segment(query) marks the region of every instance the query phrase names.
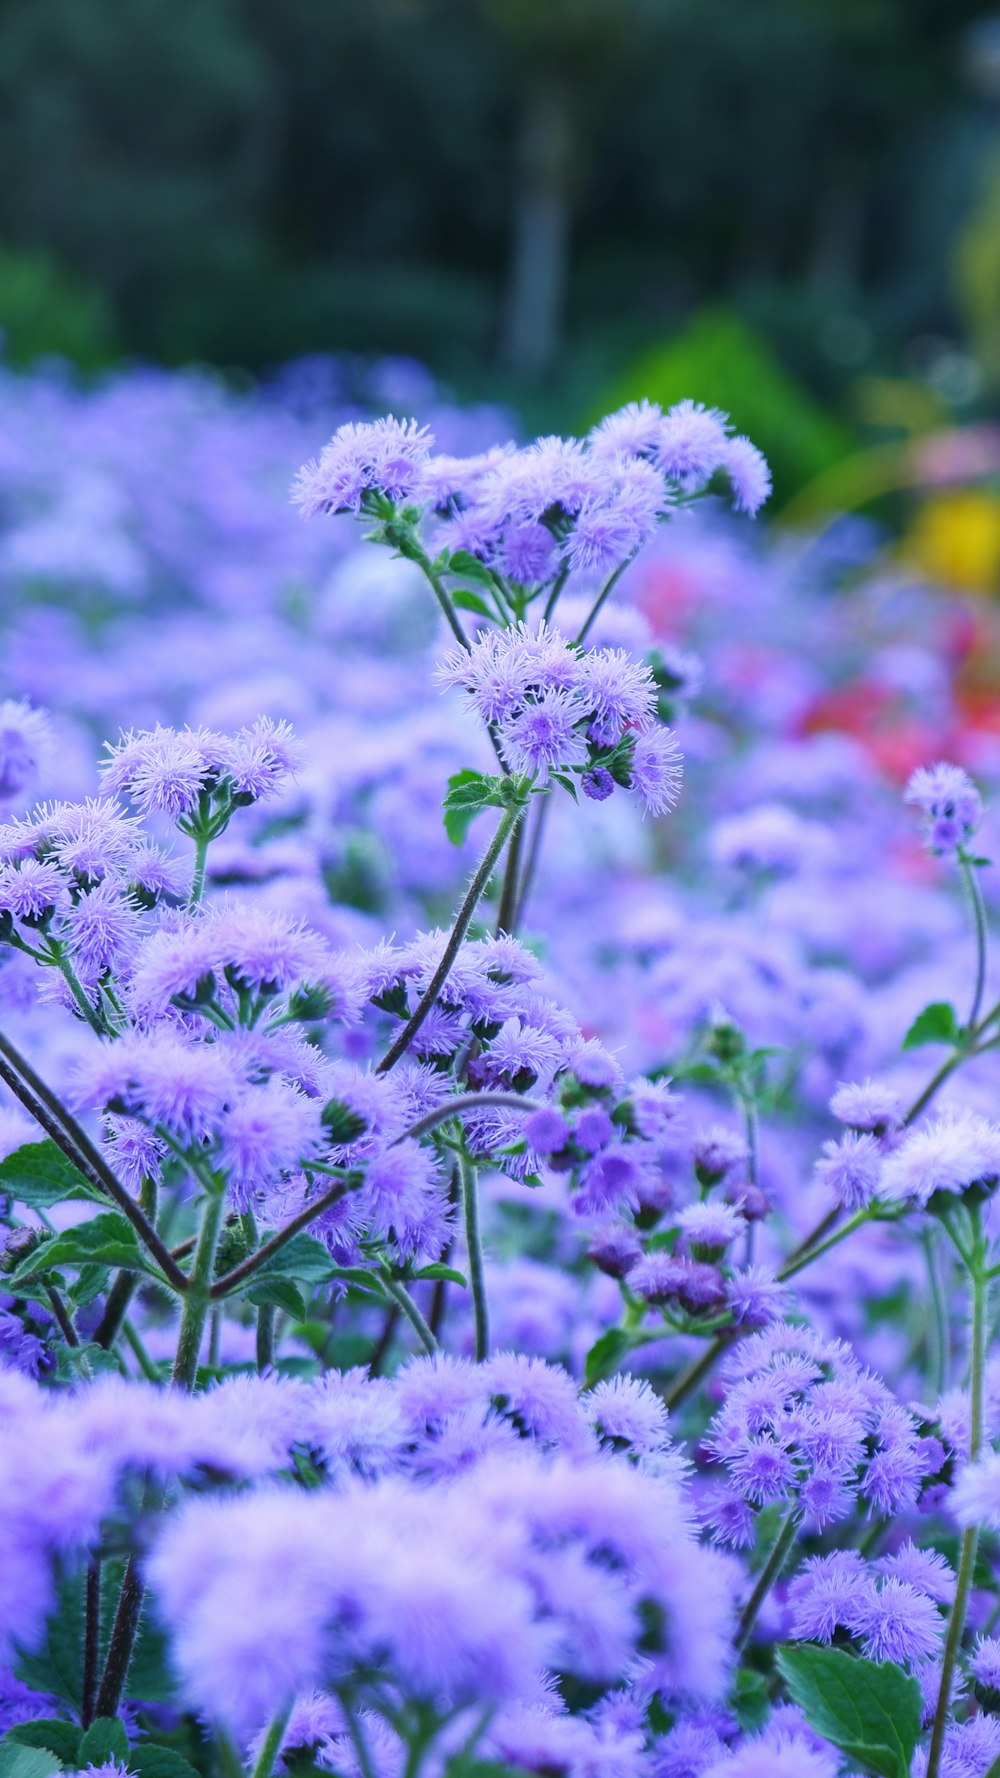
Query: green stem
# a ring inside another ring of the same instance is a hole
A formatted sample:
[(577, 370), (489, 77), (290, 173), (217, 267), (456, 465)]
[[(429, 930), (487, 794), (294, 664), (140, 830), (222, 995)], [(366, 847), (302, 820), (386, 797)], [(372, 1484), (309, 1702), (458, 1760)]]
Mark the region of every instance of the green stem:
[(102, 1036), (113, 1035), (107, 1023), (93, 1005), (72, 964), (59, 945), (54, 952), (54, 958), (56, 965), (63, 976), (84, 1019), (97, 1034)]
[[(972, 1587), (978, 1548), (979, 1529), (974, 1525), (965, 1530), (962, 1540), (956, 1589), (942, 1663), (941, 1678), (928, 1756), (926, 1778), (939, 1778), (954, 1682)], [(984, 1415), (986, 1334), (988, 1285), (985, 1266), (986, 1246), (982, 1234), (980, 1206), (970, 1206), (974, 1264), (970, 1271), (972, 1302), (970, 1354), (970, 1410), (969, 1461), (975, 1462), (982, 1448)]]
[(667, 1408), (671, 1409), (680, 1403), (697, 1386), (713, 1367), (718, 1357), (731, 1342), (732, 1336), (728, 1331), (718, 1335), (680, 1376), (672, 1386), (664, 1392), (662, 1398)]
[(519, 804), (506, 809), (475, 873), (458, 913), (439, 962), (417, 1007), (375, 1069), (376, 1074), (386, 1073), (399, 1061), (432, 1009), (460, 948), (471, 921), (509, 836), (520, 821), (523, 813), (523, 806)]
[(190, 1392), (194, 1387), (205, 1326), (211, 1303), (210, 1290), (218, 1241), (223, 1219), (225, 1202), (223, 1193), (217, 1191), (206, 1198), (194, 1261), (185, 1297), (178, 1346), (171, 1380), (175, 1387)]
[(574, 641), (578, 646), (584, 643), (604, 604), (622, 575), (634, 559), (634, 550), (614, 571), (609, 577)]
[(252, 1778), (270, 1778), (291, 1713), (293, 1699), (273, 1717), (262, 1742), (258, 1756), (252, 1770)]
[(126, 1271), (119, 1271), (108, 1293), (101, 1319), (93, 1336), (96, 1344), (108, 1351), (113, 1347), (120, 1331), (137, 1284), (137, 1275)]
[(798, 1530), (799, 1518), (797, 1510), (792, 1510), (784, 1522), (761, 1570), (751, 1595), (741, 1613), (734, 1644), (738, 1652), (742, 1652), (749, 1640), (761, 1608), (768, 1594), (778, 1578), (793, 1545)]
[(939, 1240), (936, 1231), (928, 1228), (921, 1237), (926, 1262), (930, 1303), (932, 1312), (927, 1329), (927, 1371), (928, 1389), (932, 1400), (939, 1399), (947, 1387), (949, 1374), (950, 1336), (948, 1311), (940, 1275), (938, 1246)]
[(837, 1228), (823, 1241), (804, 1247), (778, 1270), (776, 1277), (779, 1282), (785, 1281), (810, 1264), (823, 1253), (833, 1248), (857, 1229), (872, 1220), (870, 1206), (856, 1212), (848, 1221)]
[(464, 1226), (468, 1256), (470, 1283), (473, 1304), (475, 1328), (475, 1357), (477, 1362), (484, 1362), (489, 1353), (489, 1313), (484, 1271), (484, 1259), (480, 1221), (476, 1169), (463, 1155), (460, 1159), (460, 1176)]
[(533, 831), (524, 868), (519, 886), (511, 931), (515, 931), (522, 921), (527, 900), (534, 882), (541, 856), (550, 802), (550, 796), (540, 796), (537, 801), (533, 824)]
[(200, 904), (204, 891), (206, 876), (208, 851), (211, 835), (200, 830), (195, 836), (195, 855), (192, 882), (188, 900), (188, 909), (192, 910)]
[(256, 1360), (258, 1373), (263, 1373), (273, 1364), (274, 1346), (275, 1306), (271, 1304), (261, 1304), (257, 1311), (256, 1340)]
[(515, 926), (525, 827), (523, 820), (514, 829), (509, 842), (497, 915), (496, 932), (512, 934)]
[(966, 1025), (967, 1030), (972, 1031), (976, 1026), (980, 1011), (985, 988), (987, 952), (987, 925), (985, 908), (975, 869), (963, 847), (957, 853), (966, 890), (972, 907), (976, 947), (976, 976), (972, 1002)]
[(560, 570), (553, 584), (544, 609), (543, 620), (546, 624), (551, 622), (555, 609), (568, 577), (569, 570), (568, 565), (564, 565)]
[(407, 1139), (415, 1139), (452, 1117), (481, 1109), (513, 1109), (527, 1113), (541, 1108), (538, 1102), (523, 1095), (502, 1092), (475, 1091), (455, 1096), (445, 1101), (442, 1105), (427, 1113), (394, 1139), (391, 1147)]
[(177, 1264), (140, 1207), (113, 1173), (102, 1155), (67, 1109), (45, 1084), (5, 1035), (0, 1034), (0, 1077), (63, 1153), (96, 1190), (110, 1198), (128, 1219), (174, 1289), (183, 1292), (187, 1287), (187, 1277)]
[(68, 1309), (58, 1289), (52, 1285), (47, 1285), (44, 1290), (66, 1344), (77, 1349), (80, 1345), (80, 1340)]
[(418, 1307), (403, 1284), (398, 1280), (383, 1276), (381, 1280), (384, 1288), (410, 1323), (417, 1335), (424, 1349), (430, 1356), (441, 1350), (439, 1344)]
[(440, 575), (412, 532), (407, 530), (401, 537), (393, 533), (391, 540), (399, 550), (401, 555), (415, 563), (423, 573), (455, 638), (465, 650), (471, 652), (471, 646), (460, 621), (454, 605)]
[(150, 1357), (134, 1325), (129, 1318), (125, 1317), (122, 1323), (122, 1334), (137, 1360), (140, 1368), (147, 1380), (157, 1384), (161, 1381), (160, 1373)]

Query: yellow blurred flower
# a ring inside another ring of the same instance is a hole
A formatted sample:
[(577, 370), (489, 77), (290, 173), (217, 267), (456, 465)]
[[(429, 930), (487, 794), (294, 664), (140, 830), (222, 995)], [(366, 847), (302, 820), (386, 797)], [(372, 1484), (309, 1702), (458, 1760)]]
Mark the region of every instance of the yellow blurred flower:
[(900, 547), (905, 560), (933, 582), (970, 592), (994, 591), (1000, 588), (1000, 497), (985, 489), (970, 489), (933, 495), (922, 504)]

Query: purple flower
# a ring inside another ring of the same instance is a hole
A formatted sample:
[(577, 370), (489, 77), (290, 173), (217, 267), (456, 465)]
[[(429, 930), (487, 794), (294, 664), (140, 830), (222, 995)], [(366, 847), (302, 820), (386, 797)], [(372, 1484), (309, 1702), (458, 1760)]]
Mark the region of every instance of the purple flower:
[(863, 1653), (872, 1660), (911, 1663), (938, 1656), (944, 1629), (944, 1622), (934, 1602), (906, 1581), (889, 1577), (877, 1590), (873, 1589), (860, 1600), (848, 1628), (861, 1638)]
[(932, 766), (916, 768), (907, 784), (903, 800), (917, 806), (923, 815), (925, 840), (929, 850), (938, 854), (953, 852), (972, 838), (977, 830), (982, 816), (982, 802), (978, 790), (963, 768), (944, 762)]
[(654, 463), (670, 478), (688, 491), (705, 483), (724, 462), (729, 442), (724, 415), (686, 398), (667, 411), (662, 420), (652, 455)]
[(419, 428), (415, 420), (399, 421), (390, 416), (375, 422), (349, 422), (338, 429), (317, 460), (304, 465), (293, 484), (292, 499), (306, 519), (321, 513), (358, 512), (365, 494), (376, 488), (392, 499), (406, 496), (418, 487), (429, 458), (433, 440), (426, 428)]
[(772, 480), (769, 468), (761, 452), (744, 435), (727, 439), (720, 465), (730, 480), (734, 508), (753, 517), (768, 498), (772, 489)]
[(616, 782), (606, 767), (597, 767), (583, 774), (581, 781), (581, 787), (585, 795), (591, 800), (602, 802), (608, 799), (614, 792)]
[(901, 1127), (903, 1108), (902, 1098), (896, 1090), (885, 1083), (869, 1078), (860, 1083), (840, 1084), (830, 1100), (830, 1109), (834, 1117), (856, 1131), (882, 1136)]
[(815, 1175), (818, 1182), (833, 1194), (839, 1204), (850, 1210), (864, 1208), (878, 1195), (884, 1149), (875, 1136), (851, 1129), (838, 1142), (828, 1141), (824, 1144), (821, 1158), (816, 1162)]
[(615, 1449), (625, 1446), (640, 1454), (648, 1455), (665, 1447), (668, 1441), (668, 1413), (663, 1403), (644, 1379), (619, 1375), (598, 1383), (581, 1398), (582, 1408), (601, 1441)]
[(638, 735), (632, 748), (629, 761), (629, 787), (637, 796), (645, 812), (658, 817), (674, 806), (679, 796), (683, 773), (682, 756), (674, 736), (670, 730), (657, 728)]
[(1000, 1176), (1000, 1126), (972, 1111), (942, 1113), (908, 1134), (898, 1148), (883, 1160), (877, 1195), (891, 1202), (913, 1202), (924, 1207), (937, 1191), (960, 1194), (974, 1185), (992, 1187)]
[(581, 695), (590, 709), (589, 736), (599, 747), (614, 747), (626, 729), (647, 727), (652, 722), (655, 709), (655, 689), (649, 668), (643, 663), (635, 661), (621, 649), (599, 649), (584, 654), (581, 661), (583, 676)]
[(48, 717), (41, 711), (32, 709), (26, 700), (2, 699), (0, 703), (0, 801), (13, 802), (21, 799), (33, 789), (43, 766), (48, 763), (52, 752), (52, 738)]
[(500, 725), (499, 733), (504, 756), (512, 770), (545, 780), (551, 771), (585, 763), (588, 756), (587, 743), (580, 726), (587, 713), (585, 704), (577, 693), (560, 688), (547, 689)]

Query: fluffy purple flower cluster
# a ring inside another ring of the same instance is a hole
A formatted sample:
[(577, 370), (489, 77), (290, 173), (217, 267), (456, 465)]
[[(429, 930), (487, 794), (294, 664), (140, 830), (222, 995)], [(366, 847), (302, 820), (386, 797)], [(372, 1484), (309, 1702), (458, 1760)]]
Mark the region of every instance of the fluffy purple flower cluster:
[(681, 758), (674, 735), (656, 722), (657, 690), (651, 669), (617, 648), (581, 650), (543, 623), (535, 631), (526, 626), (483, 634), (470, 650), (453, 650), (442, 665), (441, 679), (465, 690), (469, 707), (494, 730), (508, 770), (542, 782), (574, 774), (586, 797), (604, 802), (618, 784), (634, 791), (645, 811), (658, 816), (675, 804), (681, 783)]
[(877, 1378), (864, 1370), (848, 1347), (791, 1324), (778, 1324), (749, 1337), (725, 1363), (726, 1400), (709, 1427), (705, 1449), (727, 1472), (726, 1484), (713, 1490), (706, 1518), (719, 1540), (737, 1547), (753, 1543), (756, 1517), (765, 1506), (779, 1505), (820, 1529), (848, 1517), (858, 1506), (890, 1518), (916, 1505), (924, 1482), (941, 1470), (946, 1454), (939, 1440), (921, 1434), (920, 1423)]
[(609, 574), (637, 553), (676, 501), (704, 492), (716, 477), (729, 488), (736, 509), (755, 514), (771, 492), (766, 461), (746, 437), (732, 437), (726, 416), (687, 400), (664, 413), (651, 403), (632, 404), (606, 419), (583, 440), (545, 437), (524, 449), (491, 450), (466, 459), (431, 456), (432, 438), (414, 422), (389, 418), (372, 423), (349, 423), (337, 432), (318, 459), (305, 465), (293, 486), (293, 498), (305, 517), (340, 512), (387, 516), (379, 501), (428, 509), (438, 517), (437, 548), (475, 557), (515, 586), (539, 588), (570, 572)]
[[(894, 776), (948, 735), (984, 786), (1000, 772), (1000, 752), (951, 682), (955, 602), (913, 586), (882, 588), (838, 529), (802, 553), (748, 545), (717, 507), (659, 524), (705, 491), (755, 511), (768, 490), (763, 460), (713, 411), (635, 404), (578, 439), (496, 447), (498, 416), (433, 414), (431, 429), (338, 407), (316, 365), (251, 399), (175, 378), (15, 394), (28, 421), (4, 428), (0, 545), (8, 699), (0, 705), (0, 1069), (23, 1109), (0, 1113), (0, 1485), (0, 1767), (17, 1777), (181, 1778), (243, 1760), (256, 1778), (325, 1768), (355, 1778), (465, 1778), (500, 1767), (560, 1778), (844, 1778), (860, 1764), (914, 1778), (985, 1778), (1000, 1751), (1000, 1656), (992, 1631), (1000, 1383), (989, 1358), (1000, 1150), (990, 1069), (1000, 1012), (987, 945), (992, 908), (988, 806), (959, 767), (922, 768), (909, 781), (931, 851), (954, 855), (962, 885), (918, 854)], [(298, 481), (302, 512), (355, 512), (381, 552), (357, 546), (351, 526), (298, 526), (273, 498), (276, 477), (340, 421), (330, 446)], [(870, 1686), (889, 1700), (892, 1745), (858, 1748), (836, 1706)], [(118, 728), (126, 683), (142, 726), (112, 746), (97, 797), (90, 737)], [(413, 366), (385, 367), (380, 402), (432, 401)], [(976, 914), (971, 1000), (947, 980), (968, 962), (959, 886)], [(465, 699), (427, 697), (439, 626), (455, 641), (440, 673)], [(674, 805), (679, 724), (691, 792), (668, 825), (638, 820)], [(477, 863), (465, 828), (484, 809), (500, 816)], [(900, 733), (852, 717), (854, 694)]]

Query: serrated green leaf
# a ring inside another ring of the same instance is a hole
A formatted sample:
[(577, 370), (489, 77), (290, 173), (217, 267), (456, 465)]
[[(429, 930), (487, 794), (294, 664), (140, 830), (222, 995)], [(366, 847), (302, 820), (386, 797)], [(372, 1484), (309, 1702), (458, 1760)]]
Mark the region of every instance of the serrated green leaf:
[(906, 1051), (932, 1042), (954, 1044), (962, 1034), (955, 1009), (950, 1003), (934, 1002), (925, 1007), (917, 1016), (909, 1028), (902, 1042), (902, 1049)]
[(52, 1778), (52, 1774), (59, 1772), (63, 1769), (61, 1760), (47, 1748), (29, 1746), (5, 1736), (4, 1742), (0, 1742), (0, 1778)]
[(128, 1760), (129, 1770), (142, 1778), (199, 1778), (195, 1768), (176, 1751), (152, 1742), (138, 1744), (130, 1749)]
[(303, 1322), (308, 1311), (305, 1300), (297, 1285), (286, 1279), (274, 1278), (247, 1290), (245, 1299), (255, 1306), (267, 1305), (277, 1307), (298, 1322)]
[(452, 602), (457, 608), (470, 611), (487, 619), (495, 620), (495, 614), (484, 599), (477, 594), (466, 588), (460, 588), (451, 592)]
[(0, 1190), (26, 1206), (44, 1208), (61, 1201), (81, 1198), (107, 1204), (107, 1198), (93, 1187), (62, 1153), (53, 1141), (47, 1139), (22, 1146), (0, 1162)]
[(89, 1726), (80, 1743), (79, 1754), (80, 1767), (99, 1766), (113, 1760), (129, 1765), (130, 1745), (124, 1726), (119, 1719), (110, 1717), (99, 1717)]
[(479, 585), (492, 586), (492, 577), (488, 568), (476, 557), (468, 551), (460, 549), (450, 554), (447, 566), (447, 572), (462, 575)]
[(35, 1719), (15, 1726), (6, 1732), (2, 1746), (14, 1740), (28, 1747), (46, 1749), (53, 1754), (66, 1766), (76, 1768), (79, 1762), (77, 1757), (81, 1735), (79, 1726), (63, 1719)]
[(463, 843), (472, 821), (481, 810), (490, 806), (500, 806), (500, 799), (496, 787), (496, 781), (481, 772), (464, 769), (449, 778), (447, 792), (443, 806), (444, 826), (449, 839), (458, 846)]
[(103, 1374), (121, 1374), (121, 1365), (115, 1354), (93, 1342), (86, 1342), (75, 1347), (60, 1344), (56, 1349), (56, 1376), (58, 1381), (74, 1383)]
[(441, 1263), (436, 1262), (427, 1265), (412, 1273), (412, 1279), (417, 1280), (442, 1280), (455, 1283), (463, 1288), (468, 1288), (468, 1281), (462, 1272)]
[(777, 1665), (790, 1694), (814, 1730), (838, 1747), (861, 1770), (881, 1778), (907, 1778), (921, 1727), (922, 1701), (919, 1683), (892, 1662), (875, 1663), (832, 1648), (802, 1645), (782, 1647), (777, 1654)]
[(10, 1291), (22, 1282), (43, 1272), (50, 1272), (63, 1266), (80, 1267), (95, 1264), (119, 1267), (130, 1270), (155, 1272), (127, 1219), (119, 1212), (107, 1211), (98, 1214), (91, 1220), (58, 1233), (26, 1259), (9, 1278), (7, 1287)]
[(614, 1373), (619, 1361), (630, 1349), (632, 1339), (624, 1329), (612, 1328), (604, 1333), (588, 1351), (585, 1366), (584, 1388), (589, 1388)]
[[(336, 1269), (325, 1246), (312, 1236), (300, 1231), (290, 1239), (250, 1275), (247, 1281), (247, 1291), (257, 1291), (276, 1280), (302, 1286), (328, 1283), (335, 1274)], [(263, 1238), (265, 1242), (269, 1238), (266, 1233)]]

